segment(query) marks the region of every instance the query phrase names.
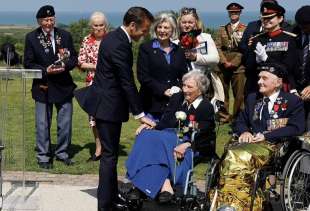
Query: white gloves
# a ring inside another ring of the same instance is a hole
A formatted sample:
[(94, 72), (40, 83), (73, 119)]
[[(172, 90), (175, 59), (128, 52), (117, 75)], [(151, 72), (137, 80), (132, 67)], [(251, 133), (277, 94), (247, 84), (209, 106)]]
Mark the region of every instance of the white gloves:
[(181, 89), (180, 88), (176, 86), (172, 86), (170, 89), (170, 94), (172, 95), (181, 91)]
[(266, 52), (266, 45), (262, 45), (259, 41), (256, 46), (256, 49), (254, 51), (256, 54), (256, 61), (257, 63), (264, 62), (267, 60), (268, 56)]

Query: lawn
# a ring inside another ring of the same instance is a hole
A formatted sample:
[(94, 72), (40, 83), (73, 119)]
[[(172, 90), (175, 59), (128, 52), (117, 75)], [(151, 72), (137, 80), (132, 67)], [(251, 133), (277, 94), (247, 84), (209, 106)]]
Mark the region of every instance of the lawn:
[[(22, 169), (22, 160), (21, 158), (23, 153), (22, 148), (22, 124), (23, 120), (22, 111), (22, 104), (21, 79), (15, 79), (7, 81), (8, 87), (8, 97), (4, 95), (6, 88), (6, 81), (1, 79), (0, 94), (0, 122), (0, 138), (4, 139), (5, 146), (4, 155), (4, 170), (18, 170)], [(99, 162), (85, 162), (95, 150), (95, 143), (91, 131), (88, 125), (88, 119), (87, 115), (78, 105), (75, 99), (73, 99), (74, 106), (73, 123), (71, 154), (75, 162), (75, 166), (66, 166), (57, 161), (54, 161), (54, 168), (48, 171), (52, 173), (85, 174), (97, 174)], [(38, 167), (36, 162), (35, 141), (34, 110), (34, 102), (31, 97), (31, 79), (27, 83), (27, 92), (25, 98), (25, 139), (26, 171), (42, 171)], [(128, 122), (123, 124), (121, 138), (121, 143), (118, 169), (119, 175), (124, 175), (125, 171), (124, 164), (134, 142), (135, 136), (135, 131), (139, 123), (132, 118)], [(229, 126), (220, 126), (217, 138), (217, 150), (218, 154), (222, 154), (224, 144), (229, 138)], [(78, 87), (84, 87), (84, 74), (74, 69), (72, 73), (74, 79)], [(54, 108), (51, 133), (52, 139), (52, 147), (55, 147), (56, 139), (56, 112)], [(201, 164), (196, 167), (198, 179), (204, 176), (205, 164)]]

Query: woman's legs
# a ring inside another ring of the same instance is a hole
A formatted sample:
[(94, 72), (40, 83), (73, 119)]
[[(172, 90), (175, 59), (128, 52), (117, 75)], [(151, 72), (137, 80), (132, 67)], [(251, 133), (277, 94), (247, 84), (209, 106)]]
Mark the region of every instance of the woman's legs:
[(95, 140), (96, 147), (95, 154), (96, 157), (100, 156), (102, 152), (102, 149), (99, 136), (98, 131), (96, 127), (97, 126), (93, 126), (92, 128)]
[(165, 192), (165, 191), (170, 193), (173, 194), (174, 194), (174, 193), (171, 183), (169, 179), (165, 179), (165, 180), (161, 189), (161, 192)]

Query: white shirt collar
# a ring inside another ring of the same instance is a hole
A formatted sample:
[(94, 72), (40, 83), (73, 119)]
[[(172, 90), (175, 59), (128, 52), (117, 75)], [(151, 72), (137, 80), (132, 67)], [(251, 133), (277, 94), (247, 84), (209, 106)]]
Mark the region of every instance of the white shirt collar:
[(268, 104), (268, 111), (271, 112), (272, 110), (272, 108), (274, 104), (277, 99), (280, 92), (281, 91), (278, 91), (274, 93), (270, 96), (269, 95), (269, 100), (270, 100)]
[[(197, 108), (200, 104), (203, 99), (202, 95), (201, 97), (200, 95), (199, 97), (195, 99), (192, 103), (188, 105), (188, 109), (192, 104), (195, 109), (197, 109)], [(188, 102), (184, 101), (183, 104)]]
[(239, 21), (235, 23), (230, 23), (233, 30), (235, 30), (239, 24), (241, 22)]
[(270, 96), (269, 97), (270, 103), (274, 104), (274, 103), (276, 100), (280, 92), (281, 91), (278, 91), (274, 93)]
[(131, 37), (130, 36), (126, 30), (124, 26), (119, 27), (124, 31), (128, 39), (129, 43), (133, 42), (132, 41)]

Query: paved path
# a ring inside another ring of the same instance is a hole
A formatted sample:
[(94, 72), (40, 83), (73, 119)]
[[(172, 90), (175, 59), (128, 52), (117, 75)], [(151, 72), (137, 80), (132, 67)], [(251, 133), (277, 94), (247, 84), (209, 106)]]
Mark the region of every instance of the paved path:
[[(98, 175), (79, 175), (57, 174), (53, 174), (42, 172), (25, 172), (26, 183), (25, 190), (21, 182), (23, 178), (22, 172), (13, 172), (4, 172), (3, 177), (4, 181), (3, 186), (3, 191), (4, 201), (2, 210), (7, 211), (85, 211), (97, 211), (97, 201), (96, 196), (98, 181)], [(153, 201), (145, 204), (143, 211), (161, 210), (162, 211), (173, 211), (177, 209), (171, 207), (158, 207)], [(197, 183), (199, 189), (204, 190), (204, 182), (200, 180)], [(273, 204), (275, 210), (281, 210), (278, 205)], [(124, 177), (119, 177), (119, 181), (124, 181)]]

